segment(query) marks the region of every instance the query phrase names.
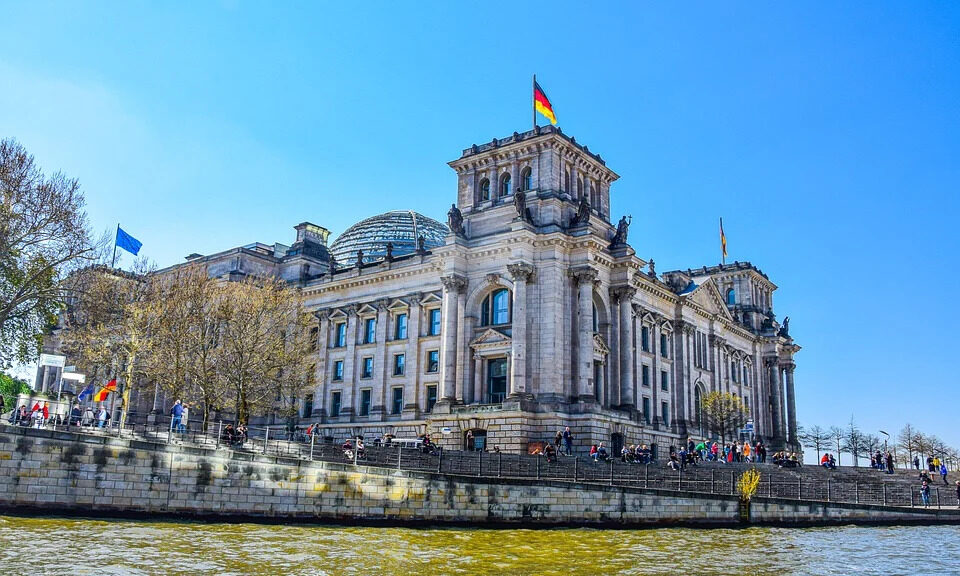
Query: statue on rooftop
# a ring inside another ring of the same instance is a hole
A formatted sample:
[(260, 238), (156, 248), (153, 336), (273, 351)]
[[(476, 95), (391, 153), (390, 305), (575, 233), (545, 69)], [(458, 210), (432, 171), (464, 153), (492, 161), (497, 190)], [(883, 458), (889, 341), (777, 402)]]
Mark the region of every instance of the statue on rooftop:
[(389, 241), (386, 245), (386, 249), (385, 260), (388, 262), (392, 262), (394, 258), (393, 253), (393, 243)]
[(653, 278), (657, 278), (657, 274), (655, 270), (655, 263), (653, 259), (651, 258), (648, 263), (648, 275)]
[(778, 336), (781, 336), (785, 338), (790, 338), (789, 331), (789, 323), (790, 319), (788, 315), (784, 320), (778, 333)]
[(627, 239), (629, 226), (632, 221), (632, 216), (630, 216), (628, 221), (628, 216), (623, 216), (620, 220), (610, 245), (611, 247), (624, 245), (627, 243)]
[(584, 225), (589, 223), (590, 215), (590, 204), (585, 195), (582, 195), (579, 201), (576, 214), (572, 223), (574, 225)]
[(462, 212), (457, 208), (455, 204), (451, 204), (451, 208), (448, 212), (448, 225), (450, 229), (456, 236), (465, 237), (465, 230), (463, 224), (463, 219)]
[(421, 254), (425, 252), (425, 236), (423, 235), (419, 235), (417, 239), (417, 252)]

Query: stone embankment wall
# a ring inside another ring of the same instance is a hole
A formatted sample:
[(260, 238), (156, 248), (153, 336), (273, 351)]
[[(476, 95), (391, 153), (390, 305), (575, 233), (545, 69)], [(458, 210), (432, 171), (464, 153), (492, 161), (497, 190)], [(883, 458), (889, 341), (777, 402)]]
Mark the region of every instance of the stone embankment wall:
[[(46, 510), (58, 513), (111, 515), (167, 515), (219, 518), (266, 518), (316, 521), (397, 522), (554, 525), (561, 524), (634, 525), (683, 524), (722, 525), (739, 523), (739, 504), (735, 497), (581, 484), (480, 479), (270, 457), (229, 451), (2, 426), (0, 430), (0, 509), (29, 511)], [(802, 524), (845, 522), (954, 522), (960, 519), (958, 512), (881, 507), (811, 503), (773, 499), (756, 499), (752, 506), (751, 521)]]

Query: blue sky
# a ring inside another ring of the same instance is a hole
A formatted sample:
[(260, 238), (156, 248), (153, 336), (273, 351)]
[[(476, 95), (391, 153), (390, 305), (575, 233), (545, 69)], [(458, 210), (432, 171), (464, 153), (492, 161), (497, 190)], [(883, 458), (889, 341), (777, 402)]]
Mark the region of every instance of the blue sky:
[(90, 219), (98, 229), (124, 228), (144, 243), (143, 253), (164, 267), (192, 252), (207, 253), (255, 241), (288, 243), (301, 220), (325, 225), (336, 235), (356, 220), (388, 209), (411, 208), (442, 220), (456, 190), (455, 175), (446, 165), (466, 147), (530, 128), (530, 76), (534, 72), (554, 103), (560, 126), (602, 156), (622, 177), (612, 190), (614, 216), (633, 214), (630, 243), (660, 271), (718, 263), (717, 217), (724, 216), (731, 260), (751, 260), (780, 286), (774, 301), (779, 317), (791, 316), (791, 332), (803, 348), (797, 357), (798, 411), (803, 424), (844, 424), (853, 416), (864, 429), (893, 431), (907, 421), (958, 446), (960, 438), (951, 416), (957, 392), (958, 206), (960, 167), (960, 3), (874, 3), (870, 5), (702, 3), (679, 8), (643, 3), (529, 3), (109, 2), (0, 2), (0, 137), (15, 136), (48, 168), (79, 178), (87, 195)]

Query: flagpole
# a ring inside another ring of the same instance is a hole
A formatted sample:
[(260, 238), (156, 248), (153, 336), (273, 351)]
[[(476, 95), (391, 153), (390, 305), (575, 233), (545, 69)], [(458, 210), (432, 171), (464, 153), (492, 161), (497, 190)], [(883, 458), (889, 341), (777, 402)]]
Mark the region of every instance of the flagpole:
[(531, 92), (532, 100), (532, 110), (533, 130), (535, 134), (537, 125), (536, 120), (536, 76), (537, 75), (533, 74), (533, 78), (532, 93)]
[(725, 258), (726, 254), (725, 243), (725, 233), (723, 229), (722, 221), (722, 217), (720, 217), (720, 221), (721, 243), (721, 253), (722, 257), (721, 264), (725, 266)]
[(116, 252), (117, 248), (116, 240), (119, 233), (119, 224), (118, 222), (117, 229), (117, 230), (115, 234), (115, 243), (111, 265), (111, 269), (115, 267)]

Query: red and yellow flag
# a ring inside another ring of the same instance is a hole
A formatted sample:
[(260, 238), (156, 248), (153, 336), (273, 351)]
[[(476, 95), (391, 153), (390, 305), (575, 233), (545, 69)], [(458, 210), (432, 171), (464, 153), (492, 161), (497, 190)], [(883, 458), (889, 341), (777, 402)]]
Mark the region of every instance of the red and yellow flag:
[(724, 259), (727, 257), (727, 244), (722, 222), (722, 218), (720, 218), (720, 238), (722, 250), (722, 255)]
[(107, 397), (109, 393), (115, 391), (117, 387), (116, 379), (112, 379), (101, 389), (95, 394), (94, 399), (95, 402), (103, 402)]
[(543, 115), (545, 117), (550, 120), (551, 124), (556, 125), (557, 121), (551, 104), (545, 93), (536, 81), (534, 81), (534, 103), (536, 111)]

